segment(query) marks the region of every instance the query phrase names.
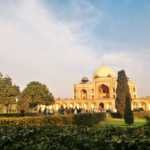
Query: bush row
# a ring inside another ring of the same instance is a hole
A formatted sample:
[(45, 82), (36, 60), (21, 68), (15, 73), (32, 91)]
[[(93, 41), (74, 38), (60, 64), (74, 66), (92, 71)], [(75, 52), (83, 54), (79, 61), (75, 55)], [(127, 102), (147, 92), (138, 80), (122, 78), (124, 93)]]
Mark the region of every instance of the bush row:
[(0, 132), (0, 149), (11, 150), (67, 150), (134, 150), (149, 150), (150, 146), (150, 129), (147, 125), (147, 127), (139, 128), (131, 128), (107, 127), (98, 129), (98, 128), (81, 127), (73, 126), (66, 126), (62, 127), (54, 126), (34, 127), (30, 127), (16, 126), (18, 127), (10, 126), (2, 126)]
[[(144, 112), (134, 112), (134, 117), (139, 118), (143, 118), (150, 117), (150, 112), (146, 112), (142, 111)], [(123, 116), (121, 114), (112, 112), (110, 113), (112, 118), (122, 118)]]
[(30, 116), (39, 116), (39, 113), (33, 113), (28, 112), (24, 113), (0, 113), (0, 117), (17, 117)]
[(123, 117), (121, 114), (115, 112), (111, 112), (111, 117), (114, 118), (118, 118), (119, 119)]
[(86, 125), (91, 126), (100, 122), (100, 121), (104, 121), (106, 118), (106, 113), (86, 113), (84, 114), (79, 114), (74, 116), (74, 118), (75, 124), (80, 125)]
[(106, 114), (104, 113), (84, 113), (86, 114), (70, 115), (60, 115), (42, 116), (26, 117), (11, 117), (13, 118), (8, 117), (4, 117), (0, 118), (0, 125), (8, 125), (6, 124), (13, 125), (24, 125), (39, 126), (51, 124), (62, 125), (70, 124), (70, 125), (74, 124), (79, 125), (84, 125), (91, 126), (96, 124), (100, 122), (100, 121), (104, 121), (106, 117)]
[(134, 116), (138, 118), (143, 118), (150, 117), (150, 112), (146, 112), (142, 111), (144, 112), (134, 112)]

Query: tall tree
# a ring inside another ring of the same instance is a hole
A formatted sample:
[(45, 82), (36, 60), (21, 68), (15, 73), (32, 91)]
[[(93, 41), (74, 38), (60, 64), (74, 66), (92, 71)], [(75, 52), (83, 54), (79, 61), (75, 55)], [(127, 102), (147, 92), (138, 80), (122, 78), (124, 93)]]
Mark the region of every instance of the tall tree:
[(129, 124), (129, 125), (134, 123), (134, 117), (133, 113), (131, 109), (131, 98), (129, 94), (126, 98), (126, 103), (124, 113), (124, 117), (125, 123)]
[(127, 124), (132, 124), (134, 122), (134, 118), (133, 113), (131, 109), (131, 102), (132, 100), (128, 84), (128, 79), (124, 70), (118, 72), (117, 88), (116, 92), (117, 96), (116, 97), (116, 104), (115, 102), (116, 106), (117, 112), (123, 116), (124, 116), (124, 119)]
[(0, 74), (0, 99), (1, 103), (2, 103), (6, 106), (7, 110), (8, 113), (9, 111), (10, 104), (14, 103), (15, 101), (16, 103), (16, 99), (20, 94), (20, 90), (18, 86), (14, 85), (13, 86), (12, 80), (11, 78), (7, 76), (2, 76), (4, 75)]
[(21, 101), (25, 103), (23, 104), (27, 104), (25, 105), (29, 104), (29, 108), (35, 108), (33, 107), (37, 106), (37, 104), (41, 103), (46, 104), (50, 104), (54, 102), (54, 98), (52, 94), (48, 89), (47, 86), (39, 82), (33, 81), (32, 82), (31, 81), (23, 91), (21, 95)]
[(116, 92), (116, 99), (115, 103), (117, 111), (119, 114), (123, 115), (125, 107), (126, 95), (127, 91), (126, 93), (127, 89), (127, 78), (124, 70), (120, 71), (118, 73), (117, 87)]

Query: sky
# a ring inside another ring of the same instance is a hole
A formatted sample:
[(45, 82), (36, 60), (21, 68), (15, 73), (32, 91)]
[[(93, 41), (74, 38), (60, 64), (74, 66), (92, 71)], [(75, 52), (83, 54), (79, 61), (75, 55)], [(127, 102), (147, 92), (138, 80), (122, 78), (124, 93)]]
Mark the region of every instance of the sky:
[(11, 77), (14, 83), (18, 85), (23, 89), (31, 81), (39, 81), (46, 84), (55, 97), (61, 97), (65, 98), (73, 97), (73, 84), (79, 83), (82, 77), (87, 76), (91, 80), (95, 70), (102, 65), (106, 65), (112, 67), (116, 72), (119, 70), (124, 69), (129, 77), (136, 82), (139, 96), (150, 96), (150, 88), (149, 84), (150, 78), (150, 0), (29, 0), (0, 0), (0, 72)]

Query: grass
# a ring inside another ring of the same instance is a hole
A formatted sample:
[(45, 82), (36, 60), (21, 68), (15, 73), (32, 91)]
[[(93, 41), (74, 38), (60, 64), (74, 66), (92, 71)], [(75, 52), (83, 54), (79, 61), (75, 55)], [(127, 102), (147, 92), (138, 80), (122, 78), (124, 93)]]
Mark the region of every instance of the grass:
[[(106, 117), (108, 118), (104, 121), (99, 123), (97, 126), (98, 127), (109, 126), (107, 125), (122, 127), (126, 127), (130, 126), (128, 125), (124, 122), (124, 119), (115, 119), (110, 117)], [(145, 119), (137, 118), (135, 118), (134, 123), (134, 124), (129, 127), (140, 127), (145, 125), (146, 121)]]

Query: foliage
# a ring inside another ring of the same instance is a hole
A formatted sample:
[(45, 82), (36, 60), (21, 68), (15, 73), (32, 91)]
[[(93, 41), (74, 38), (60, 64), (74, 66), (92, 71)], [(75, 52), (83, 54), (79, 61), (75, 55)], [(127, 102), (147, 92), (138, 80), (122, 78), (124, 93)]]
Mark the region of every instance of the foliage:
[(116, 93), (116, 99), (115, 103), (118, 114), (119, 112), (122, 116), (123, 115), (125, 106), (126, 96), (126, 89), (127, 91), (126, 87), (127, 89), (126, 83), (127, 85), (127, 79), (126, 75), (124, 71), (119, 71), (118, 74), (117, 86)]
[(126, 102), (124, 114), (124, 119), (126, 123), (130, 125), (131, 124), (133, 124), (134, 120), (133, 111), (132, 113), (131, 106), (131, 101), (130, 97), (127, 97), (126, 100)]
[(80, 125), (84, 125), (91, 126), (100, 122), (100, 121), (104, 121), (106, 118), (106, 113), (86, 113), (84, 114), (79, 114), (74, 116), (74, 118), (75, 124)]
[(144, 112), (134, 112), (134, 116), (137, 118), (143, 118), (150, 117), (150, 112), (146, 112), (142, 111)]
[(144, 109), (141, 107), (137, 107), (139, 108), (134, 108), (133, 111), (136, 112), (144, 112)]
[[(0, 113), (0, 116), (1, 118), (6, 117), (22, 117), (22, 113)], [(36, 113), (26, 112), (25, 111), (24, 116), (39, 116), (39, 113)]]
[(26, 106), (26, 110), (28, 108), (34, 108), (37, 104), (42, 103), (46, 104), (50, 104), (54, 102), (54, 98), (52, 94), (48, 89), (47, 86), (39, 82), (33, 81), (32, 82), (31, 81), (23, 91), (21, 95), (20, 108), (20, 109), (24, 109)]
[(1, 126), (8, 125), (12, 125), (16, 126), (20, 125), (27, 126), (39, 126), (52, 125), (56, 125), (63, 126), (69, 124), (67, 125), (72, 125), (76, 122), (74, 122), (74, 118), (73, 115), (69, 115), (65, 116), (61, 115), (43, 116), (37, 115), (39, 114), (25, 113), (23, 118), (21, 115), (21, 114), (17, 116), (11, 117), (1, 117), (0, 120), (0, 124)]
[(13, 86), (12, 79), (10, 77), (6, 76), (3, 76), (1, 73), (0, 78), (0, 99), (1, 103), (5, 104), (5, 105), (7, 108), (7, 113), (9, 110), (9, 106), (11, 103), (15, 103), (16, 102), (16, 98), (20, 95), (20, 91), (18, 86), (14, 85)]
[(145, 117), (147, 122), (146, 125), (150, 127), (150, 116), (146, 116), (148, 117)]
[(118, 81), (116, 93), (117, 95), (115, 103), (116, 105), (117, 112), (123, 116), (124, 116), (124, 119), (127, 124), (132, 124), (134, 122), (134, 118), (133, 113), (131, 109), (131, 101), (132, 101), (130, 92), (128, 84), (128, 79), (124, 70), (120, 71), (118, 73)]
[(112, 112), (110, 113), (112, 118), (119, 118), (117, 119), (122, 118), (122, 115), (120, 113), (116, 112)]
[(39, 127), (17, 126), (1, 126), (0, 135), (0, 149), (11, 150), (29, 150), (27, 149), (34, 150), (71, 150), (69, 149), (78, 150), (134, 150), (139, 150), (143, 149), (145, 150), (149, 150), (150, 144), (150, 140), (149, 138), (150, 134), (149, 129), (148, 127), (136, 128), (123, 128), (108, 126), (109, 127), (99, 128), (80, 127), (72, 126), (64, 126), (63, 128), (58, 126), (47, 126)]
[(63, 126), (67, 124), (72, 125), (82, 125), (91, 126), (96, 124), (100, 122), (100, 121), (104, 121), (106, 117), (106, 115), (105, 113), (89, 114), (70, 115), (57, 115), (43, 116), (36, 114), (29, 113), (25, 113), (23, 118), (22, 116), (21, 118), (21, 113), (20, 115), (18, 114), (6, 115), (0, 118), (0, 125), (19, 125), (36, 126), (40, 126), (53, 124), (55, 125), (59, 125)]

